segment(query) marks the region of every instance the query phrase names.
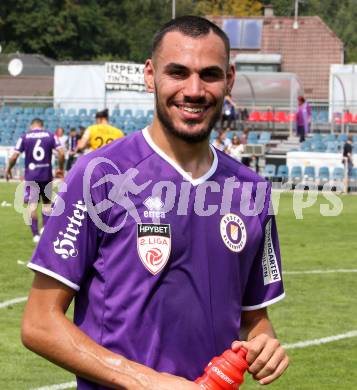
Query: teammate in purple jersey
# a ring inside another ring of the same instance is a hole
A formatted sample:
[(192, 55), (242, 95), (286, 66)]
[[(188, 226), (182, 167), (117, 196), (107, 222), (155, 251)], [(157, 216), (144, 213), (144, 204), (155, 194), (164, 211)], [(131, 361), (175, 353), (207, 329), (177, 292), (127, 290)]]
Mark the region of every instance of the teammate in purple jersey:
[[(268, 384), (280, 376), (288, 366), (288, 357), (278, 341), (267, 313), (267, 306), (284, 298), (279, 246), (275, 220), (270, 209), (270, 185), (252, 171), (209, 145), (209, 134), (220, 115), (224, 97), (232, 88), (235, 76), (234, 66), (229, 65), (229, 45), (227, 37), (217, 26), (202, 18), (187, 16), (170, 21), (154, 36), (152, 56), (145, 64), (145, 80), (148, 91), (155, 93), (156, 109), (152, 126), (82, 157), (66, 178), (67, 188), (60, 193), (53, 212), (62, 215), (51, 218), (29, 266), (36, 274), (25, 310), (22, 328), (22, 340), (27, 347), (77, 375), (78, 389), (103, 389), (107, 388), (192, 390), (200, 388), (194, 382), (211, 358), (231, 346), (235, 350), (242, 345), (248, 350), (249, 372), (263, 384)], [(73, 298), (75, 302), (74, 322), (68, 320), (65, 314)]]
[(33, 240), (36, 244), (40, 238), (39, 233), (37, 212), (40, 196), (43, 202), (42, 211), (43, 228), (45, 226), (51, 212), (51, 194), (52, 190), (51, 183), (53, 178), (52, 171), (52, 152), (55, 148), (58, 154), (59, 168), (63, 173), (64, 157), (64, 152), (60, 145), (56, 140), (53, 134), (43, 129), (43, 121), (39, 118), (33, 119), (29, 130), (19, 138), (16, 144), (14, 153), (10, 158), (6, 173), (6, 180), (13, 178), (11, 171), (21, 153), (25, 152), (25, 188), (24, 203), (27, 204), (31, 219), (31, 228), (33, 236)]

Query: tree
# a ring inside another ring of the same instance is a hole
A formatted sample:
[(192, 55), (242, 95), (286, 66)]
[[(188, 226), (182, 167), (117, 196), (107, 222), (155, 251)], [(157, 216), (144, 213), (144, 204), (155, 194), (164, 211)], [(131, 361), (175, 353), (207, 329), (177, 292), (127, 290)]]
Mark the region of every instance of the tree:
[(205, 15), (245, 16), (252, 16), (261, 15), (262, 5), (261, 1), (255, 0), (197, 0), (195, 9), (198, 14)]

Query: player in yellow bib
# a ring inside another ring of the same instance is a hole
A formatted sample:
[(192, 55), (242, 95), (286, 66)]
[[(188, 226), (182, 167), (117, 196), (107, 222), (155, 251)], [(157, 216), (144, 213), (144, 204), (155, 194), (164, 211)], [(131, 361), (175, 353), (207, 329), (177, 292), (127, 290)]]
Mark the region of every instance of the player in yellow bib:
[(104, 110), (96, 113), (96, 124), (88, 127), (85, 131), (82, 137), (79, 141), (77, 147), (77, 152), (88, 148), (92, 151), (97, 149), (109, 143), (118, 138), (124, 137), (124, 133), (119, 129), (112, 126), (108, 123), (108, 109)]

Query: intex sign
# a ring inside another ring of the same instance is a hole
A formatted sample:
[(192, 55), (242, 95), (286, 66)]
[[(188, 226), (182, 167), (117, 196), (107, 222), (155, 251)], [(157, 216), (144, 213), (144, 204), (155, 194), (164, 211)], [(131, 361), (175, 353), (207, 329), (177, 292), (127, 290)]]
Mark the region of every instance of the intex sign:
[(79, 200), (74, 206), (72, 216), (67, 216), (69, 223), (67, 224), (65, 234), (63, 231), (59, 231), (58, 235), (59, 235), (53, 243), (55, 253), (59, 254), (63, 259), (67, 259), (70, 257), (77, 257), (78, 251), (76, 247), (77, 237), (83, 224), (82, 222), (86, 216), (87, 209), (83, 201)]

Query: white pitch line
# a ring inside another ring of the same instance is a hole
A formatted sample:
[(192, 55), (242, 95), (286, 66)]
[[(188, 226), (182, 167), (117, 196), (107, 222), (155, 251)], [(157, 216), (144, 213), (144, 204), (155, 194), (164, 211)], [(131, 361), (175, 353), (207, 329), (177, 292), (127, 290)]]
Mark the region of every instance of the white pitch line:
[(357, 330), (354, 330), (349, 332), (332, 336), (322, 338), (318, 339), (307, 340), (295, 343), (287, 344), (283, 345), (284, 350), (285, 349), (290, 349), (303, 348), (311, 346), (324, 344), (337, 341), (340, 340), (350, 338), (357, 337)]
[(0, 303), (0, 309), (3, 308), (16, 304), (27, 301), (27, 297), (19, 297), (17, 298), (16, 298), (6, 301)]
[(31, 390), (56, 390), (67, 389), (75, 387), (76, 389), (77, 383), (77, 382), (73, 381), (75, 382), (70, 382), (59, 384), (52, 385), (38, 388)]
[(326, 269), (324, 270), (319, 270), (299, 271), (283, 271), (283, 274), (288, 275), (310, 274), (322, 274), (341, 273), (357, 273), (357, 269)]

